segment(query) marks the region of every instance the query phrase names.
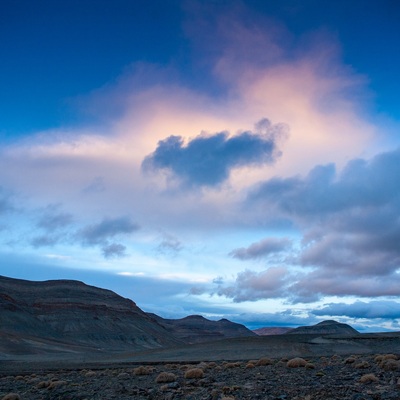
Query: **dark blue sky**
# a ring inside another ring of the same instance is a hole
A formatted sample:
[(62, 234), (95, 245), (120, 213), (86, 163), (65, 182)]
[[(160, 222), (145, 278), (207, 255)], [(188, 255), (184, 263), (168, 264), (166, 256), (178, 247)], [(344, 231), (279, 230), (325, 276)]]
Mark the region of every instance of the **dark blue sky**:
[[(82, 0), (61, 1), (43, 0), (3, 0), (0, 4), (0, 108), (1, 112), (0, 129), (3, 138), (10, 139), (36, 131), (66, 124), (78, 123), (85, 116), (76, 109), (75, 99), (114, 80), (135, 62), (147, 62), (162, 65), (171, 64), (177, 71), (177, 76), (191, 86), (201, 86), (204, 91), (216, 90), (209, 73), (196, 58), (208, 56), (206, 48), (199, 54), (194, 54), (191, 47), (191, 39), (187, 34), (187, 26), (190, 22), (191, 2), (174, 1)], [(340, 44), (341, 55), (346, 66), (367, 77), (376, 108), (383, 113), (398, 115), (400, 85), (398, 75), (400, 68), (400, 53), (397, 48), (400, 41), (400, 3), (394, 0), (376, 1), (320, 1), (316, 0), (296, 1), (244, 1), (253, 16), (266, 15), (286, 26), (294, 42), (310, 40), (310, 32), (325, 30), (327, 35), (333, 36)], [(231, 8), (231, 1), (203, 2), (221, 10)]]

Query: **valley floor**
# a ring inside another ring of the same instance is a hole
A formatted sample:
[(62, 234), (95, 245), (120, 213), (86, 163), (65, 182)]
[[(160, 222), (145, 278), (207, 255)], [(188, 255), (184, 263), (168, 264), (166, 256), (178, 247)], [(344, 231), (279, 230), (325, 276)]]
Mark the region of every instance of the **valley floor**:
[[(251, 399), (274, 400), (327, 400), (331, 399), (366, 400), (381, 400), (400, 399), (400, 362), (393, 359), (397, 356), (385, 355), (360, 354), (352, 356), (335, 355), (328, 357), (308, 357), (305, 363), (298, 360), (296, 365), (304, 364), (300, 367), (291, 367), (286, 358), (250, 360), (233, 362), (169, 363), (149, 363), (141, 366), (131, 363), (102, 365), (82, 368), (45, 370), (40, 368), (22, 373), (7, 371), (3, 368), (0, 374), (0, 399), (53, 400), (59, 399), (68, 400), (94, 400), (115, 399), (122, 400), (143, 399), (166, 400), (179, 399), (192, 400)], [(15, 393), (14, 397), (9, 393)]]

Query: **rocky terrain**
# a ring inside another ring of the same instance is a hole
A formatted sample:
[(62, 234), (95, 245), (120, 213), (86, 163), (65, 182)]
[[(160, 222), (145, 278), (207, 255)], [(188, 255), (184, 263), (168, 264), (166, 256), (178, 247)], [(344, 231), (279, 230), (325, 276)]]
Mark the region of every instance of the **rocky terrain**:
[(364, 355), (299, 358), (289, 359), (285, 358), (273, 359), (265, 357), (235, 362), (201, 362), (196, 364), (180, 363), (129, 364), (109, 365), (93, 368), (59, 369), (0, 373), (0, 400), (16, 400), (20, 399), (39, 400), (116, 399), (120, 400), (143, 399), (229, 400), (236, 399), (290, 400), (327, 400), (331, 399), (366, 400), (387, 400), (400, 398), (400, 365), (396, 355), (390, 354), (380, 355)]

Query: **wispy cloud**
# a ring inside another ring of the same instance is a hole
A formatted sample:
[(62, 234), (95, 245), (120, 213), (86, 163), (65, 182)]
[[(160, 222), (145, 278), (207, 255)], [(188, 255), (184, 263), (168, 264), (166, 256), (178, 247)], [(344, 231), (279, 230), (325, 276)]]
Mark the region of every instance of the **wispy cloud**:
[(283, 252), (288, 250), (292, 245), (292, 240), (285, 238), (267, 238), (252, 244), (248, 247), (244, 247), (235, 249), (229, 254), (233, 257), (242, 260), (257, 259), (269, 256), (270, 255)]

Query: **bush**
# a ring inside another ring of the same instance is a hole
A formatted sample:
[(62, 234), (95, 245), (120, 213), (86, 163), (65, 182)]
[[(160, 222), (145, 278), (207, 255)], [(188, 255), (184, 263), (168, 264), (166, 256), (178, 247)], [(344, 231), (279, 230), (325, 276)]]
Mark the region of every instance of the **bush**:
[(3, 397), (2, 398), (1, 400), (20, 400), (21, 398), (19, 394), (13, 393), (9, 393)]
[(361, 361), (361, 362), (356, 364), (354, 367), (358, 369), (365, 369), (370, 367), (370, 364), (366, 361)]
[(175, 374), (172, 373), (162, 372), (157, 376), (156, 381), (156, 383), (168, 383), (175, 382), (177, 378)]
[(302, 358), (298, 357), (296, 358), (294, 358), (288, 361), (287, 362), (286, 366), (290, 368), (293, 368), (304, 367), (307, 365), (307, 361)]
[(144, 366), (140, 366), (136, 368), (135, 367), (134, 372), (133, 370), (134, 375), (140, 376), (144, 375), (148, 375), (152, 373), (152, 368)]
[(400, 370), (400, 362), (396, 360), (392, 359), (385, 359), (387, 360), (383, 360), (379, 365), (380, 367), (386, 371), (395, 371)]
[(256, 364), (257, 366), (261, 366), (272, 365), (273, 363), (274, 362), (270, 359), (265, 357), (266, 358), (262, 358), (258, 360)]
[(187, 379), (200, 379), (204, 377), (204, 371), (200, 368), (191, 368), (185, 372), (184, 377)]
[(367, 383), (378, 382), (378, 378), (373, 374), (371, 372), (370, 374), (366, 374), (361, 377), (360, 380), (361, 383)]

